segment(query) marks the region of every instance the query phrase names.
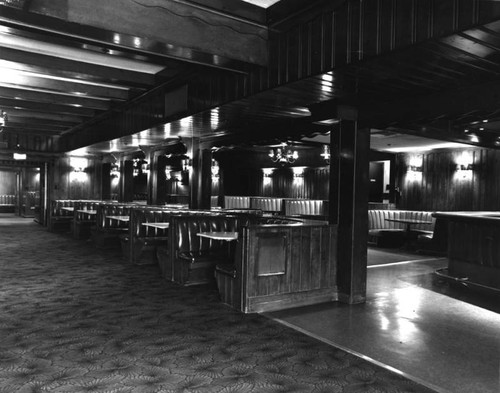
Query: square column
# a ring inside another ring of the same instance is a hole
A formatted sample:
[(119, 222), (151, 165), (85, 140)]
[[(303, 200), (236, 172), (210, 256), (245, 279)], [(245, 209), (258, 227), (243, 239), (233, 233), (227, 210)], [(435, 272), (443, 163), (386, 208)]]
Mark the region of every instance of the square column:
[(330, 223), (338, 225), (338, 232), (337, 255), (338, 260), (337, 273), (337, 281), (339, 292), (339, 300), (348, 304), (363, 303), (366, 299), (367, 245), (368, 222), (369, 162), (370, 136), (369, 129), (358, 129), (356, 119), (341, 119), (339, 124), (331, 133), (331, 145), (332, 157), (330, 167)]

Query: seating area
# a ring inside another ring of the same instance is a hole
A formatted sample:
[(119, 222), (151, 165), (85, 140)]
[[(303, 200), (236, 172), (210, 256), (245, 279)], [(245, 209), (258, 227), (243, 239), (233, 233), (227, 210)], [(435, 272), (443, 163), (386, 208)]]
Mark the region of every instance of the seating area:
[(2, 194), (4, 195), (0, 195), (0, 213), (14, 213), (15, 211), (15, 206), (16, 196), (14, 195), (8, 195)]
[(372, 245), (382, 247), (399, 247), (409, 241), (409, 237), (414, 237), (415, 239), (420, 235), (432, 236), (434, 231), (435, 219), (432, 215), (432, 212), (420, 211), (394, 210), (387, 210), (368, 210), (368, 242)]
[(302, 217), (314, 219), (326, 220), (328, 216), (328, 201), (324, 200), (318, 200), (291, 198), (276, 198), (266, 197), (244, 196), (224, 196), (224, 207), (227, 209), (251, 209), (260, 210), (266, 214), (281, 215), (289, 217)]

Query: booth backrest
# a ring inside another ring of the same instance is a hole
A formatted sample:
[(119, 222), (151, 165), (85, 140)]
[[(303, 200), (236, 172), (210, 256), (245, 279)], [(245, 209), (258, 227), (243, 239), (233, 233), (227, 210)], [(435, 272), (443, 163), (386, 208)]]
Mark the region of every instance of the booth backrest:
[(387, 221), (387, 219), (408, 219), (428, 221), (432, 222), (432, 224), (416, 224), (412, 225), (411, 229), (432, 231), (435, 223), (435, 219), (432, 215), (432, 212), (426, 211), (417, 211), (395, 210), (368, 210), (368, 229), (406, 229), (406, 224), (391, 221)]
[(15, 200), (16, 196), (14, 195), (0, 195), (0, 205), (15, 205)]
[(256, 209), (261, 210), (265, 212), (277, 213), (281, 213), (283, 210), (283, 198), (261, 197), (250, 197), (250, 209)]
[(225, 196), (224, 199), (224, 208), (227, 209), (250, 209), (250, 197), (246, 196)]
[(170, 231), (171, 244), (173, 248), (174, 255), (181, 253), (187, 253), (200, 254), (210, 249), (223, 247), (225, 242), (221, 240), (215, 240), (201, 237), (197, 235), (199, 232), (218, 231), (238, 231), (242, 223), (239, 217), (220, 215), (187, 215), (177, 216), (172, 219), (173, 230)]
[(130, 214), (130, 210), (136, 205), (130, 204), (108, 203), (100, 203), (96, 208), (96, 226), (97, 230), (104, 230), (114, 228), (127, 228), (129, 223), (108, 218), (106, 217), (110, 216), (125, 216)]
[(170, 222), (171, 216), (182, 214), (180, 210), (166, 209), (155, 207), (144, 206), (144, 207), (133, 207), (130, 212), (129, 233), (132, 239), (138, 238), (155, 237), (165, 237), (165, 230), (149, 226), (142, 224), (153, 222)]
[(284, 212), (285, 216), (328, 216), (327, 201), (323, 200), (294, 199), (293, 199), (284, 199)]
[(66, 216), (73, 216), (73, 212), (68, 210), (63, 209), (63, 207), (74, 207), (76, 201), (78, 200), (51, 200), (51, 204), (50, 215), (55, 217)]
[(81, 210), (97, 210), (97, 206), (102, 202), (100, 201), (96, 201), (78, 200), (80, 201), (75, 201), (74, 206), (74, 219), (77, 221), (82, 221), (80, 220), (86, 221), (90, 220), (95, 221), (95, 215), (88, 215), (78, 211)]

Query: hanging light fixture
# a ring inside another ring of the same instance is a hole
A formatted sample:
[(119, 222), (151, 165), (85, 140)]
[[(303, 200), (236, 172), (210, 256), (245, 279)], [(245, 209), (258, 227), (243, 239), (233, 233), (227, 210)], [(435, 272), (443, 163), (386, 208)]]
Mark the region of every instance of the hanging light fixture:
[(293, 150), (291, 146), (287, 143), (283, 143), (280, 147), (274, 148), (269, 151), (269, 156), (273, 162), (283, 164), (290, 164), (295, 162), (298, 158), (298, 154), (297, 150)]
[(323, 150), (321, 154), (320, 154), (327, 164), (331, 163), (330, 162), (330, 149), (329, 145), (325, 145), (327, 144), (323, 145)]

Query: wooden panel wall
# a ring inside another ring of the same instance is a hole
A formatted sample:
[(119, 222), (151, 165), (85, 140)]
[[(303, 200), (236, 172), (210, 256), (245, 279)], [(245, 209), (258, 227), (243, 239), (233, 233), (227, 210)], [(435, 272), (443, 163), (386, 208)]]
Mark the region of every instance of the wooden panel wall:
[[(421, 154), (399, 154), (396, 159), (397, 175), (396, 185), (400, 187), (402, 193), (398, 208), (419, 210), (442, 211), (500, 210), (500, 151), (487, 149), (466, 149), (462, 150), (432, 151)], [(474, 170), (465, 172), (457, 171), (457, 163), (464, 152), (471, 156), (474, 164)], [(413, 173), (409, 171), (410, 162), (415, 156), (420, 156), (422, 160), (422, 173)]]
[(431, 38), (449, 35), (458, 30), (465, 29), (479, 23), (493, 20), (500, 15), (500, 3), (491, 1), (461, 0), (373, 0), (368, 1), (358, 0), (350, 0), (345, 2), (334, 10), (325, 8), (324, 12), (310, 16), (299, 14), (276, 26), (284, 32), (271, 34), (270, 51), (269, 84), (274, 86), (335, 69), (351, 63), (399, 49)]
[(262, 169), (256, 168), (249, 168), (237, 170), (229, 170), (224, 172), (224, 191), (225, 195), (241, 195), (292, 198), (319, 199), (328, 199), (329, 170), (327, 167), (311, 168), (305, 168), (302, 176), (294, 177), (293, 167), (285, 167), (274, 170), (272, 174), (268, 175), (264, 174)]
[(7, 170), (0, 170), (0, 195), (15, 195), (16, 193), (16, 172)]
[(102, 162), (97, 159), (87, 159), (87, 163), (84, 172), (74, 172), (70, 157), (65, 157), (57, 160), (50, 169), (51, 185), (49, 189), (49, 199), (87, 199), (92, 200), (97, 199), (101, 199), (101, 170)]

